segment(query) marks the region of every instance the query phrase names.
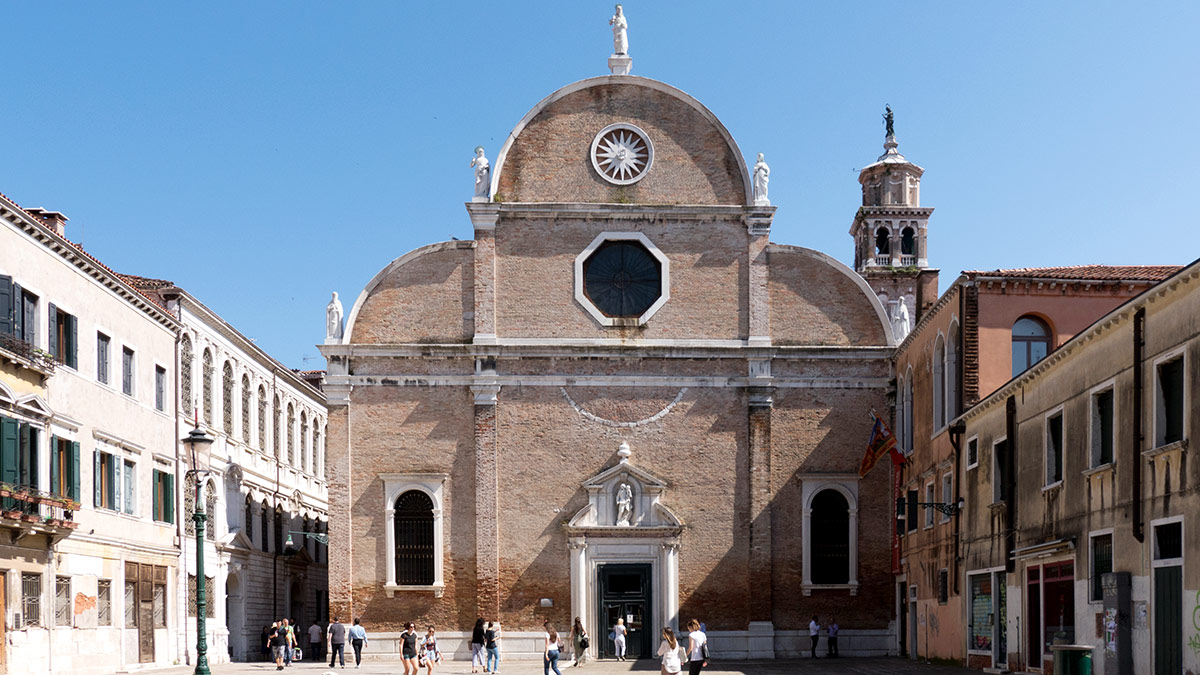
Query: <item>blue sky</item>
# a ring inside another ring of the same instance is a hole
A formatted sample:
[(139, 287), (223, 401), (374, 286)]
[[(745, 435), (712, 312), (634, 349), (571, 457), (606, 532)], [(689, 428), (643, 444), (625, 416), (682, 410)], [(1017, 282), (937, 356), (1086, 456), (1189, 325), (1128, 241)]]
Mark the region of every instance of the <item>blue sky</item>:
[[(323, 307), (335, 289), (351, 304), (366, 282), (390, 260), (419, 245), (472, 234), (463, 202), (471, 197), (471, 148), (482, 143), (493, 158), (513, 125), (544, 96), (567, 83), (607, 72), (612, 2), (409, 2), (7, 3), (4, 9), (7, 41), (0, 63), (6, 95), (0, 118), (7, 159), (0, 168), (0, 190), (23, 206), (61, 210), (71, 219), (67, 234), (118, 271), (175, 280), (290, 367), (324, 367), (314, 344), (323, 338)], [(1097, 263), (1186, 263), (1198, 257), (1195, 152), (1200, 104), (1200, 3), (728, 2), (626, 1), (633, 74), (659, 79), (691, 93), (722, 119), (748, 157), (764, 151), (772, 168), (773, 241), (817, 248), (850, 263), (849, 225), (860, 200), (856, 171), (882, 153), (882, 108), (893, 106), (901, 152), (926, 169), (921, 202), (936, 209), (930, 225), (930, 263), (941, 268), (943, 288), (962, 269)]]

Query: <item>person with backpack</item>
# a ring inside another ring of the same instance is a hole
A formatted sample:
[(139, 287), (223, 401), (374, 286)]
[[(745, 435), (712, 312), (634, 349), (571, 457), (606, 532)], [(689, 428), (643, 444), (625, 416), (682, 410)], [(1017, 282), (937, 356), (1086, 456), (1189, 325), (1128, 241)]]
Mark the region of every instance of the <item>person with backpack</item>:
[(657, 653), (661, 660), (661, 675), (676, 675), (682, 671), (682, 661), (684, 657), (684, 650), (678, 643), (674, 632), (669, 626), (663, 628), (661, 635), (663, 639)]
[(688, 659), (689, 675), (698, 675), (707, 664), (708, 657), (707, 636), (701, 629), (701, 624), (694, 618), (687, 625), (688, 631)]
[(588, 660), (589, 636), (583, 626), (580, 618), (576, 616), (571, 633), (571, 637), (574, 650), (574, 667), (582, 666)]

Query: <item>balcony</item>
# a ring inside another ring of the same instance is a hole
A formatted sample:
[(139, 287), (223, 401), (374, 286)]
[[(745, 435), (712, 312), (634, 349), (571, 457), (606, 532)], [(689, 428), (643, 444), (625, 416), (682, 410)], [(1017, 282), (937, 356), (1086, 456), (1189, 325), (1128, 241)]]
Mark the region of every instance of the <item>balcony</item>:
[(18, 365), (26, 367), (39, 373), (44, 377), (48, 377), (54, 373), (55, 363), (51, 355), (32, 344), (22, 339), (6, 333), (0, 333), (0, 356)]
[(74, 520), (74, 513), (80, 507), (79, 503), (64, 497), (44, 492), (27, 486), (4, 484), (0, 484), (0, 526), (7, 527), (18, 531), (13, 538), (15, 542), (31, 534), (46, 534), (54, 543), (67, 536), (79, 526)]
[(903, 255), (903, 253), (900, 257), (900, 267), (914, 267), (917, 263), (917, 259), (915, 255)]
[(889, 267), (892, 265), (892, 257), (889, 255), (876, 255), (871, 258), (870, 264), (874, 266)]

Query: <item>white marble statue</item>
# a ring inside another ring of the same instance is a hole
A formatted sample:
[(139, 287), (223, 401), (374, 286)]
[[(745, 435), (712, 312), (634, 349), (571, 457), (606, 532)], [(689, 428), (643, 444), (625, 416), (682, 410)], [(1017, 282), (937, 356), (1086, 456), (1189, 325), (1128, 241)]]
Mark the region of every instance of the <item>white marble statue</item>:
[(612, 27), (614, 44), (614, 55), (628, 55), (628, 50), (627, 21), (623, 13), (623, 7), (618, 3), (615, 7), (615, 15), (611, 18), (609, 23)]
[(757, 160), (753, 170), (754, 200), (756, 205), (769, 205), (768, 192), (768, 188), (770, 169), (764, 158), (764, 153), (758, 153)]
[(471, 161), (470, 166), (474, 168), (474, 172), (475, 180), (473, 201), (489, 201), (490, 197), (490, 166), (489, 162), (485, 156), (485, 152), (482, 146), (475, 147), (475, 156)]
[(619, 486), (616, 498), (616, 504), (617, 508), (616, 523), (617, 526), (630, 526), (633, 514), (632, 501), (632, 491), (629, 483), (623, 483)]
[(331, 300), (327, 306), (327, 328), (326, 343), (336, 342), (341, 340), (343, 336), (343, 307), (339, 300), (338, 293), (333, 291)]
[(898, 307), (892, 321), (894, 335), (897, 341), (903, 340), (911, 330), (911, 326), (910, 315), (905, 301), (902, 297), (898, 303)]

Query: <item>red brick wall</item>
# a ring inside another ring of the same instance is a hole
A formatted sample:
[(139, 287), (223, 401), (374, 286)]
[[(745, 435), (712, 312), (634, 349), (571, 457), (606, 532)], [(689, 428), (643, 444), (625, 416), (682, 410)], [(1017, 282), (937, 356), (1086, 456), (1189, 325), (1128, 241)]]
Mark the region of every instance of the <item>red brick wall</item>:
[(473, 335), (474, 290), (473, 255), (469, 242), (447, 243), (448, 248), (432, 250), (419, 254), (387, 275), (373, 290), (360, 309), (352, 329), (352, 341), (357, 344), (381, 344), (411, 342), (432, 342), (449, 343), (469, 341)]
[(773, 341), (778, 344), (827, 345), (887, 345), (883, 325), (869, 299), (851, 277), (827, 263), (815, 252), (796, 247), (774, 246), (768, 249), (770, 272), (769, 278), (771, 325)]

